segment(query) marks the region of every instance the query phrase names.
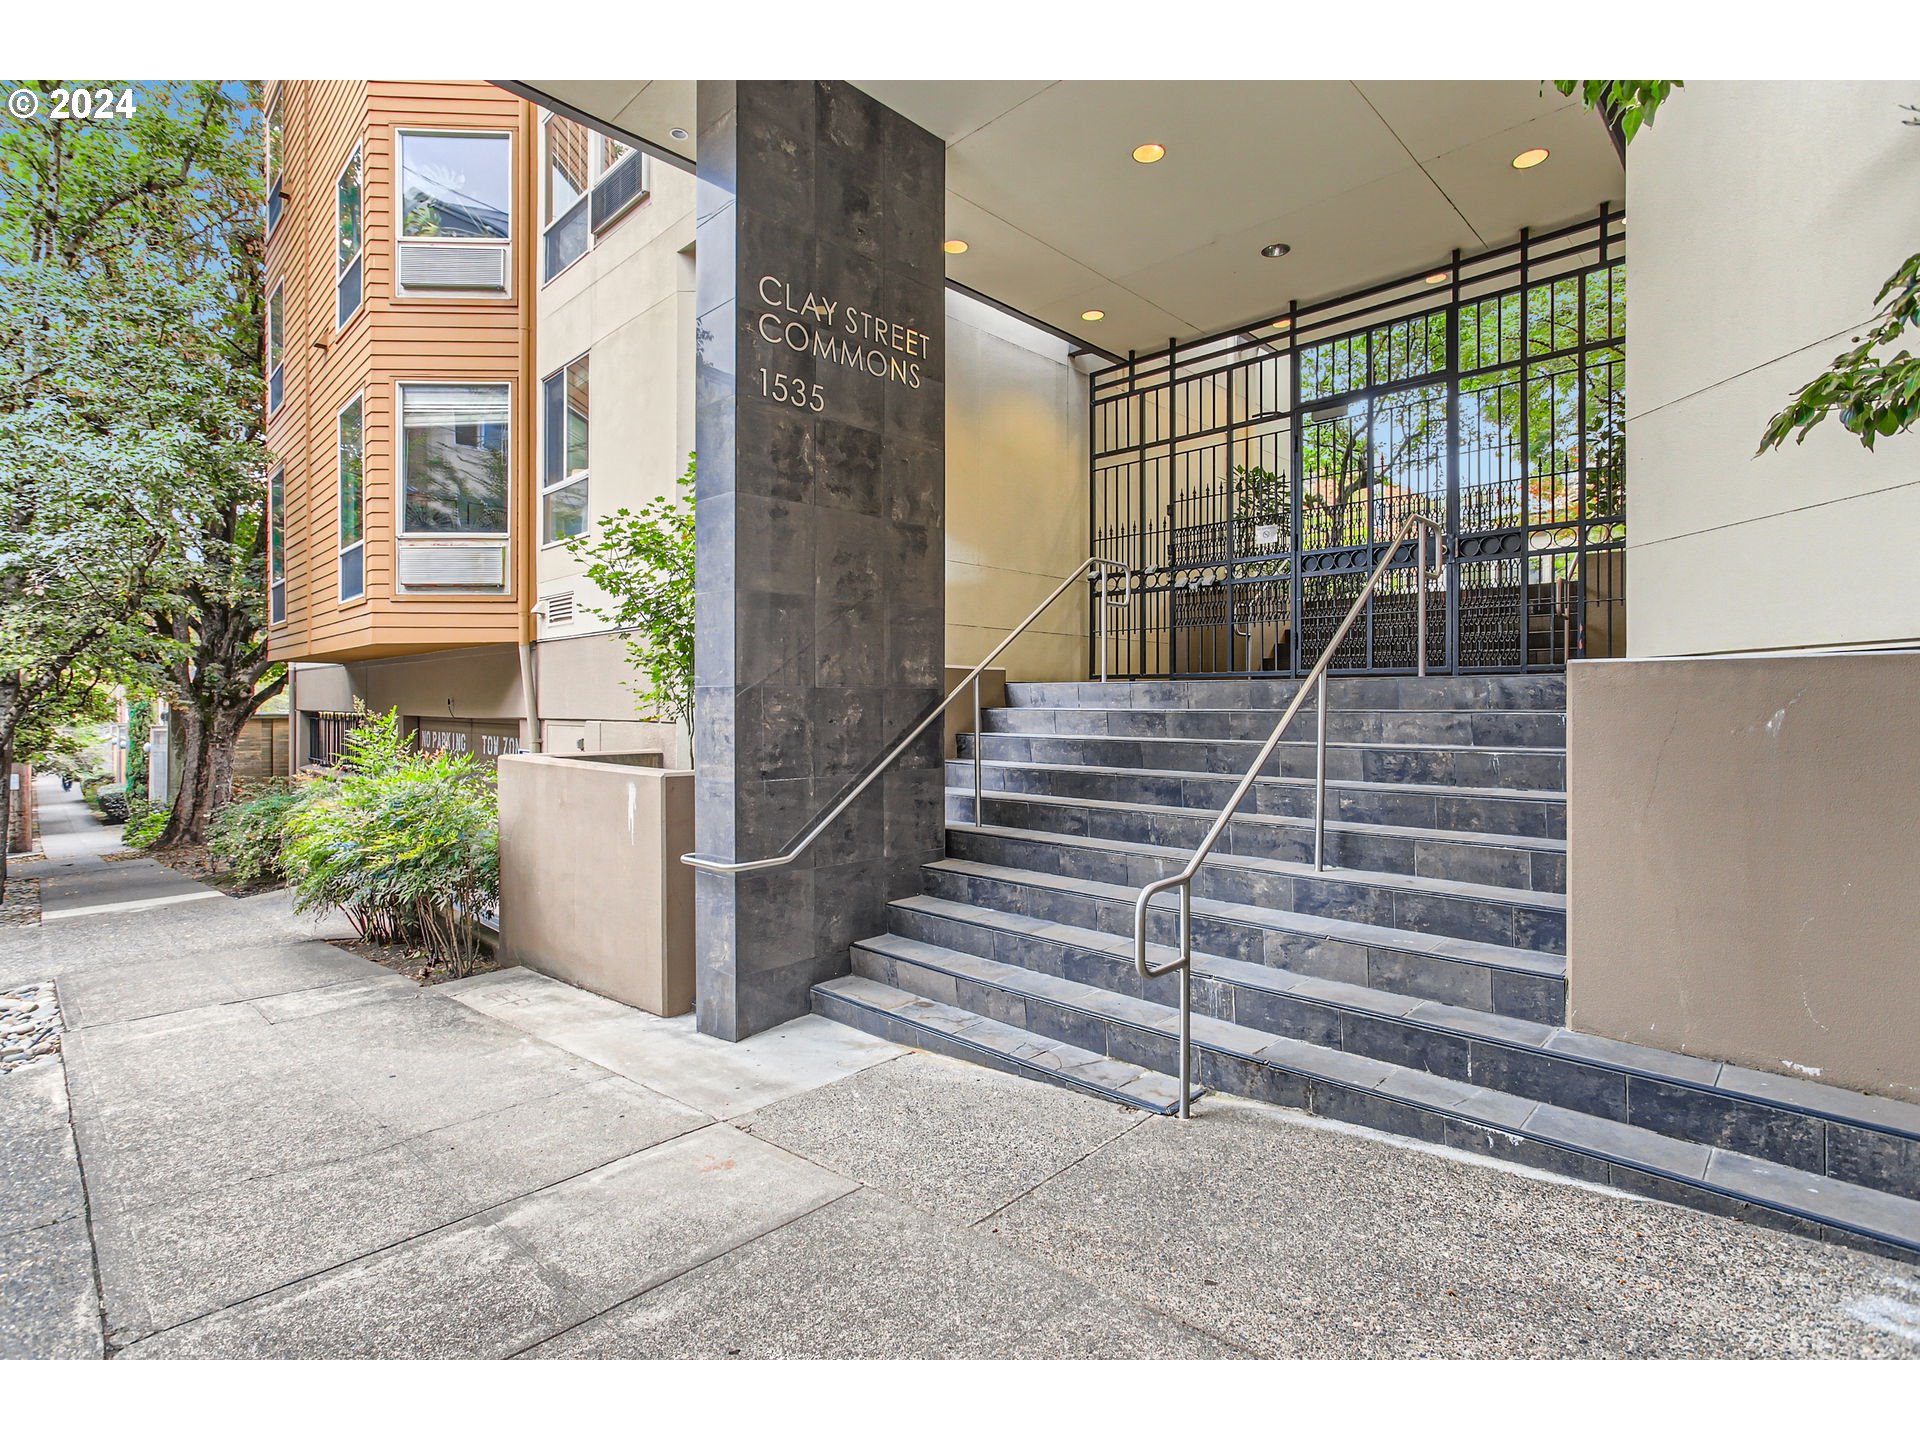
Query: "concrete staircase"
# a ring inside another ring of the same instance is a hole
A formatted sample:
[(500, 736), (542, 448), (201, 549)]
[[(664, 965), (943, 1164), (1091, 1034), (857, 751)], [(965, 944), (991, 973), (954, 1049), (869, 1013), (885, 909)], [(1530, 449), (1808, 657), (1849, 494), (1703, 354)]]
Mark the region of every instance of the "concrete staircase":
[[(1313, 716), (1306, 707), (1194, 886), (1194, 1072), (1200, 1085), (1913, 1259), (1920, 1259), (1920, 1107), (1566, 1030), (1565, 682), (1535, 677), (1345, 678), (1329, 683), (1328, 871), (1311, 867)], [(1008, 708), (990, 710), (949, 769), (947, 857), (925, 867), (925, 893), (892, 904), (889, 931), (853, 947), (853, 974), (815, 988), (816, 1011), (889, 1038), (1163, 1113), (1177, 1106), (1175, 978), (1143, 983), (1131, 962), (1133, 907), (1140, 885), (1181, 868), (1293, 693), (1292, 680), (1010, 685)], [(1177, 915), (1171, 893), (1152, 915), (1155, 962), (1171, 958)], [(971, 754), (983, 754), (983, 815), (974, 827)]]

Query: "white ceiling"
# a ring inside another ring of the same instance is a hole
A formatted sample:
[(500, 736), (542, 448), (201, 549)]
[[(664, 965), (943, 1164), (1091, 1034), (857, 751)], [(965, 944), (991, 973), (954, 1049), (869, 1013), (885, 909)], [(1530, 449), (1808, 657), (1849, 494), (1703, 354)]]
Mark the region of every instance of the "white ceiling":
[[(853, 81), (947, 142), (947, 234), (971, 247), (946, 263), (950, 278), (1108, 351), (1145, 350), (1263, 318), (1287, 307), (1445, 263), (1454, 248), (1469, 253), (1514, 239), (1521, 227), (1550, 228), (1624, 201), (1624, 174), (1600, 120), (1538, 81)], [(694, 144), (670, 137), (674, 127), (694, 133), (695, 86), (689, 81), (528, 81), (526, 85), (689, 158)], [(1537, 145), (1551, 150), (1548, 162), (1525, 172), (1512, 169), (1513, 156)], [(1130, 152), (1146, 140), (1166, 145), (1166, 159), (1140, 166)], [(1284, 259), (1265, 259), (1258, 250), (1274, 240), (1294, 247)], [(1100, 323), (1080, 320), (1089, 308), (1106, 312)]]

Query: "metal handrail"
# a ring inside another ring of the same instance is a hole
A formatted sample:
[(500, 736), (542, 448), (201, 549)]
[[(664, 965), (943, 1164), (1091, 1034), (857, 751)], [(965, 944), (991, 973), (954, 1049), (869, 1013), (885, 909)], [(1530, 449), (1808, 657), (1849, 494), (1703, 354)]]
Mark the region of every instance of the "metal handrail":
[[(1303, 704), (1310, 686), (1317, 691), (1317, 717), (1314, 818), (1314, 867), (1324, 870), (1327, 696), (1327, 673), (1335, 654), (1404, 542), (1415, 539), (1415, 568), (1418, 575), (1417, 657), (1418, 675), (1426, 676), (1427, 588), (1426, 537), (1434, 538), (1435, 577), (1444, 573), (1444, 528), (1426, 515), (1412, 515), (1397, 528), (1350, 609), (1306, 676), (1263, 746), (1183, 868), (1141, 888), (1135, 903), (1134, 961), (1143, 981), (1179, 973), (1179, 1117), (1189, 1119), (1191, 1090), (1192, 883)], [(1155, 967), (1147, 961), (1147, 912), (1152, 896), (1176, 886), (1180, 888), (1178, 956)]]
[[(1092, 555), (1075, 569), (926, 715), (883, 756), (868, 766), (858, 781), (778, 855), (751, 861), (726, 861), (689, 852), (679, 858), (690, 867), (716, 874), (738, 874), (786, 866), (799, 857), (933, 722), (943, 716), (956, 698), (971, 685), (973, 692), (974, 728), (974, 826), (981, 825), (981, 709), (979, 684), (981, 675), (1035, 620), (1091, 570), (1103, 577), (1097, 593), (1099, 604), (1100, 678), (1104, 684), (1108, 675), (1108, 609), (1129, 599), (1133, 580), (1124, 565)], [(1117, 598), (1104, 577), (1108, 572), (1119, 572), (1127, 582)]]

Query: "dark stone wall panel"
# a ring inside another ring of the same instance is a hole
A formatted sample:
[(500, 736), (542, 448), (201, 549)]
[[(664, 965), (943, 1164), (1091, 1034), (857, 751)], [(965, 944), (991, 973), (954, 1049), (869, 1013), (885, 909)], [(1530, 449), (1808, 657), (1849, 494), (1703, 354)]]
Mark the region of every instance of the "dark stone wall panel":
[[(696, 840), (704, 854), (759, 859), (782, 848), (940, 698), (944, 642), (944, 443), (943, 148), (937, 139), (845, 82), (700, 82), (696, 423), (699, 458)], [(848, 944), (885, 930), (885, 903), (917, 889), (918, 866), (941, 853), (943, 804), (938, 730), (895, 764), (806, 855), (786, 869), (699, 879), (697, 1009), (701, 1030), (735, 1040), (808, 1012), (810, 985), (848, 970)]]

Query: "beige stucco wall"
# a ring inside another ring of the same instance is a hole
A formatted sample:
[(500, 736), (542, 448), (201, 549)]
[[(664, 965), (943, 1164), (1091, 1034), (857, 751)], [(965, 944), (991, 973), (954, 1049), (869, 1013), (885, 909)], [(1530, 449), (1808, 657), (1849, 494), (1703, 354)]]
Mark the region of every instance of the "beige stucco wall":
[[(669, 165), (650, 165), (648, 199), (597, 240), (585, 256), (540, 289), (537, 300), (537, 375), (546, 377), (582, 354), (589, 354), (593, 401), (589, 432), (589, 502), (592, 516), (633, 508), (672, 491), (693, 447), (693, 294), (694, 178)], [(571, 591), (575, 616), (565, 623), (539, 622), (539, 698), (545, 743), (561, 754), (647, 745), (684, 757), (684, 738), (643, 711), (623, 682), (631, 675), (621, 645), (592, 611), (605, 599), (562, 545), (542, 546), (537, 561), (539, 596)]]
[(1630, 490), (1628, 654), (1642, 656), (1893, 644), (1920, 638), (1920, 566), (1884, 559), (1887, 538), (1920, 534), (1920, 432), (1883, 440), (1871, 454), (1830, 420), (1797, 446), (1754, 458), (1767, 421), (1859, 333), (1882, 283), (1920, 243), (1920, 132), (1901, 123), (1920, 94), (1913, 82), (1795, 82), (1689, 82), (1632, 145), (1628, 175), (1630, 266), (1627, 385)]
[(436, 652), (402, 659), (368, 662), (346, 666), (353, 690), (374, 713), (395, 709), (402, 716), (453, 717), (472, 720), (525, 721), (517, 647), (507, 645)]
[(498, 772), (501, 837), (501, 950), (504, 963), (525, 965), (603, 995), (663, 1015), (683, 1014), (693, 1006), (693, 872), (678, 859), (693, 848), (693, 774), (536, 755), (502, 756)]
[(1920, 1099), (1920, 946), (1914, 922), (1914, 882), (1920, 855), (1920, 754), (1909, 719), (1920, 696), (1920, 652), (1578, 662), (1569, 669), (1569, 1008), (1574, 1029), (1911, 1100)]
[[(947, 297), (947, 438), (946, 663), (971, 667), (1087, 556), (1087, 380), (1070, 358), (1067, 342), (951, 290)], [(1015, 681), (1083, 678), (1088, 667), (1084, 591), (1064, 595), (1001, 659)]]

